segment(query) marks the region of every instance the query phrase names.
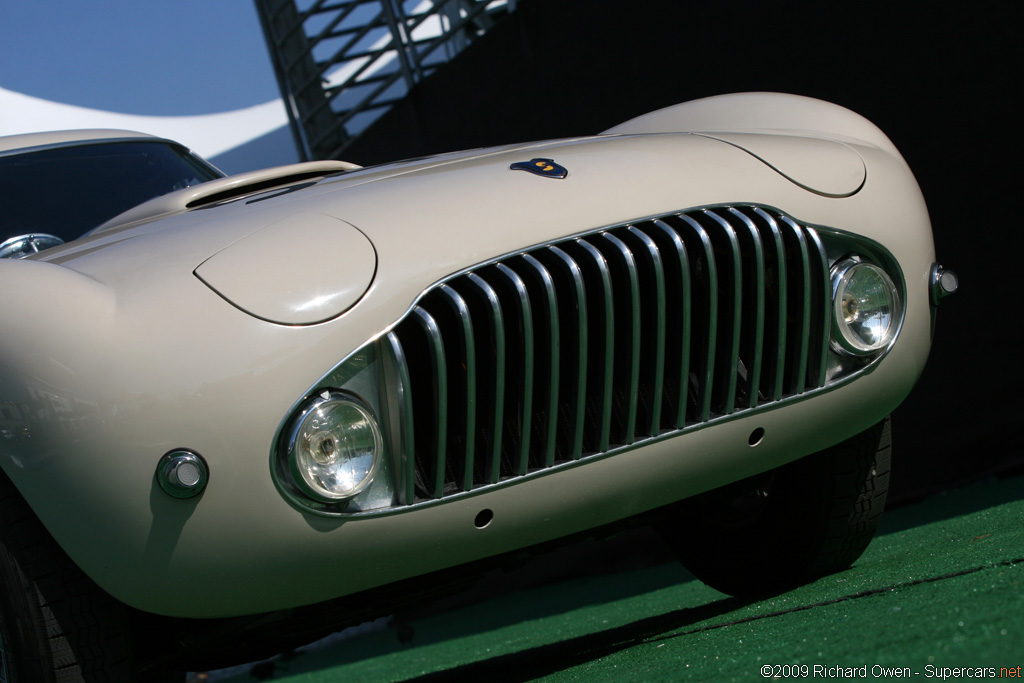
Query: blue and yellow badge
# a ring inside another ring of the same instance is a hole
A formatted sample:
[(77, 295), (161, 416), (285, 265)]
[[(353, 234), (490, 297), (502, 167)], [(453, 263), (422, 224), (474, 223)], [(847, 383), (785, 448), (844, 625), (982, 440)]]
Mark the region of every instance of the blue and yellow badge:
[(534, 158), (527, 162), (517, 162), (510, 165), (510, 170), (523, 170), (544, 177), (562, 179), (566, 177), (568, 173), (566, 168), (556, 163), (552, 159), (538, 158)]

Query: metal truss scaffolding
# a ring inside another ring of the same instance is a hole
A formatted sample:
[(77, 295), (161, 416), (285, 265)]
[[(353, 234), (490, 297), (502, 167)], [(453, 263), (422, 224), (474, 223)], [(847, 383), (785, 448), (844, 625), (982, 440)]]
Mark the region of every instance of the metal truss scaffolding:
[(463, 50), (468, 44), (489, 30), (498, 19), (514, 9), (516, 0), (255, 0), (300, 157), (305, 160), (337, 158), (350, 141), (408, 92), (411, 87)]

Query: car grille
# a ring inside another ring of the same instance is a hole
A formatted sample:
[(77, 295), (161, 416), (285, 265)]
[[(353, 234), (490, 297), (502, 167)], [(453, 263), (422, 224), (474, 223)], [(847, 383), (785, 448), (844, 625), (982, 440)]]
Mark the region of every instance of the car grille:
[(403, 504), (437, 499), (617, 450), (821, 387), (825, 383), (829, 333), (829, 266), (818, 232), (773, 209), (736, 205), (674, 213), (601, 230), (535, 248), (465, 271), (431, 288), (384, 340), (396, 374), (398, 412), (396, 446), (404, 455), (399, 496)]

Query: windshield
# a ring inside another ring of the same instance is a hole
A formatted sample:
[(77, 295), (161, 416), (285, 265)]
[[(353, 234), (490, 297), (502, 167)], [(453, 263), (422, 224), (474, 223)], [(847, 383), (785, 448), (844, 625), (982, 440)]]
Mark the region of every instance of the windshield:
[(156, 196), (221, 177), (220, 173), (184, 148), (169, 141), (143, 139), (123, 141), (89, 143), (0, 156), (0, 243), (17, 236), (35, 233), (50, 234), (68, 242), (127, 210)]

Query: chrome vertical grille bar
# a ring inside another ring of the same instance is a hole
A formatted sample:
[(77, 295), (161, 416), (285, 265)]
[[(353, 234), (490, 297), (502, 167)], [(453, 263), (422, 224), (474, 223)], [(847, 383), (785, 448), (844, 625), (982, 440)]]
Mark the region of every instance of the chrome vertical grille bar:
[(662, 406), (664, 401), (665, 351), (667, 331), (665, 270), (660, 250), (654, 240), (646, 233), (630, 225), (626, 234), (633, 237), (640, 242), (641, 247), (637, 249), (637, 253), (643, 255), (647, 264), (644, 270), (649, 273), (651, 283), (648, 289), (654, 289), (648, 295), (653, 294), (653, 310), (647, 315), (654, 319), (638, 324), (646, 336), (643, 352), (648, 354), (648, 349), (653, 346), (653, 358), (649, 363), (649, 376), (645, 382), (650, 387), (649, 392), (637, 392), (638, 401), (646, 400), (649, 404), (649, 414), (643, 424), (637, 428), (642, 436), (655, 436), (660, 433)]
[(718, 272), (713, 248), (710, 238), (703, 228), (691, 217), (685, 214), (680, 217), (695, 243), (693, 248), (695, 259), (694, 266), (701, 280), (691, 279), (691, 285), (698, 296), (704, 298), (700, 303), (704, 308), (702, 319), (696, 322), (704, 333), (700, 341), (705, 345), (703, 353), (699, 355), (695, 389), (697, 398), (695, 421), (706, 422), (710, 418), (712, 403), (712, 387), (715, 373), (716, 351), (718, 340)]
[(428, 450), (423, 453), (422, 464), (417, 462), (417, 469), (422, 471), (426, 479), (424, 483), (427, 494), (434, 498), (439, 498), (443, 495), (446, 471), (447, 435), (447, 410), (448, 400), (447, 365), (443, 339), (436, 321), (423, 307), (415, 307), (414, 317), (426, 335), (431, 377), (433, 381), (433, 400), (435, 432), (435, 440), (431, 443), (424, 444)]
[[(661, 237), (662, 243), (668, 242), (665, 248), (666, 259), (664, 265), (667, 271), (673, 271), (672, 281), (677, 287), (666, 287), (666, 294), (674, 294), (671, 307), (672, 315), (666, 314), (666, 330), (671, 330), (673, 339), (678, 343), (678, 355), (668, 356), (674, 361), (678, 360), (678, 372), (669, 372), (667, 379), (675, 380), (676, 392), (669, 389), (662, 400), (676, 406), (674, 422), (667, 423), (665, 428), (679, 430), (685, 428), (689, 401), (689, 387), (692, 329), (692, 317), (691, 294), (693, 290), (690, 273), (690, 261), (685, 244), (677, 231), (661, 220), (655, 220), (651, 222), (655, 229), (651, 233), (654, 238)], [(678, 326), (669, 326), (667, 322), (677, 322)]]
[(824, 386), (826, 379), (827, 356), (825, 351), (827, 347), (831, 328), (831, 318), (829, 310), (829, 303), (831, 299), (831, 286), (829, 274), (829, 265), (826, 249), (815, 229), (807, 228), (813, 246), (811, 259), (814, 268), (818, 269), (816, 281), (818, 286), (812, 289), (816, 292), (813, 298), (815, 302), (812, 317), (818, 323), (811, 328), (815, 337), (812, 341), (814, 350), (812, 370), (815, 386), (820, 387)]
[(439, 289), (457, 317), (460, 327), (461, 336), (458, 345), (461, 352), (458, 356), (464, 369), (464, 390), (453, 398), (464, 411), (462, 422), (463, 427), (455, 443), (450, 444), (451, 455), (456, 455), (461, 445), (462, 455), (460, 466), (462, 470), (459, 485), (461, 489), (467, 491), (473, 488), (476, 428), (476, 383), (477, 373), (475, 336), (471, 315), (466, 301), (455, 289), (447, 284), (442, 284)]
[(789, 234), (796, 242), (798, 261), (794, 266), (799, 269), (796, 274), (799, 280), (799, 284), (795, 291), (796, 296), (790, 300), (796, 305), (799, 322), (798, 342), (792, 349), (793, 353), (792, 360), (786, 363), (790, 369), (790, 386), (793, 393), (800, 394), (804, 392), (807, 375), (807, 368), (810, 348), (812, 287), (808, 241), (803, 229), (790, 218), (783, 216), (782, 223), (790, 228)]
[(610, 446), (615, 344), (615, 310), (610, 270), (606, 259), (596, 247), (587, 240), (576, 240), (578, 260), (583, 270), (585, 284), (589, 276), (590, 284), (587, 300), (588, 306), (588, 315), (591, 325), (588, 329), (588, 346), (598, 346), (591, 355), (588, 371), (586, 402), (586, 420), (583, 438), (583, 451), (605, 452)]
[(734, 207), (730, 207), (728, 213), (740, 223), (738, 234), (746, 247), (740, 250), (744, 261), (744, 270), (747, 274), (743, 295), (745, 300), (740, 360), (745, 364), (745, 371), (741, 377), (744, 381), (745, 407), (753, 408), (758, 405), (764, 346), (764, 323), (766, 311), (765, 292), (765, 254), (760, 233), (751, 219)]
[(466, 277), (483, 295), (490, 325), (490, 335), (491, 345), (487, 352), (492, 355), (493, 374), (488, 377), (492, 382), (489, 393), (491, 410), (489, 425), (491, 433), (481, 435), (484, 442), (490, 444), (489, 453), (481, 453), (488, 458), (484, 462), (484, 479), (490, 483), (495, 483), (499, 477), (501, 462), (504, 417), (506, 350), (505, 336), (506, 332), (505, 324), (498, 295), (488, 282), (476, 273), (469, 273)]
[(722, 314), (720, 318), (723, 341), (729, 345), (724, 357), (718, 356), (722, 366), (718, 369), (718, 384), (717, 405), (722, 413), (728, 415), (735, 411), (739, 364), (743, 309), (743, 275), (738, 238), (734, 229), (726, 220), (713, 211), (708, 210), (703, 213), (720, 225), (723, 241), (719, 249), (723, 254), (719, 262), (720, 274), (720, 283), (728, 286), (722, 301)]
[(615, 305), (618, 319), (612, 321), (617, 339), (613, 353), (621, 354), (627, 363), (611, 363), (620, 370), (619, 372), (612, 371), (613, 380), (612, 399), (614, 421), (621, 422), (621, 426), (616, 426), (616, 442), (632, 444), (635, 439), (640, 368), (641, 317), (639, 279), (636, 262), (631, 251), (623, 241), (611, 233), (601, 233), (601, 237), (613, 247), (615, 255), (621, 257), (620, 265), (625, 265), (626, 278), (618, 276), (614, 279), (613, 300), (616, 294), (620, 301), (629, 305)]
[[(754, 207), (753, 212), (754, 216), (761, 219), (772, 239), (766, 241), (766, 251), (774, 247), (774, 278), (770, 277), (766, 285), (766, 293), (774, 291), (774, 297), (770, 297), (772, 304), (771, 310), (774, 314), (775, 340), (775, 351), (768, 366), (770, 372), (767, 374), (765, 384), (771, 387), (770, 401), (777, 401), (782, 398), (784, 389), (787, 335), (787, 316), (788, 282), (786, 253), (783, 237), (775, 218), (759, 207)], [(767, 328), (772, 324), (770, 315), (765, 331), (769, 336), (772, 330)]]
[(551, 275), (541, 262), (528, 253), (522, 257), (525, 266), (524, 271), (527, 281), (532, 280), (539, 283), (541, 289), (538, 297), (546, 310), (548, 352), (545, 357), (542, 351), (537, 357), (546, 359), (547, 374), (538, 369), (538, 391), (543, 385), (548, 387), (547, 401), (540, 395), (536, 405), (544, 412), (539, 412), (536, 420), (532, 424), (543, 428), (538, 433), (536, 440), (540, 451), (539, 464), (546, 468), (553, 466), (555, 461), (558, 413), (561, 371), (561, 341), (558, 304), (555, 286)]
[(441, 498), (566, 464), (770, 404), (826, 386), (830, 327), (828, 254), (822, 234), (771, 208), (737, 205), (672, 213), (606, 228), (508, 256), (450, 277), (424, 293), (412, 310), (381, 342), (393, 398), (387, 400), (396, 423), (388, 435), (399, 462), (398, 498), (404, 504)]
[(400, 502), (406, 506), (415, 502), (416, 462), (414, 447), (415, 435), (413, 405), (409, 367), (404, 350), (397, 334), (393, 332), (387, 335), (386, 341), (390, 356), (390, 366), (395, 369), (396, 378), (394, 390), (397, 400), (399, 436), (397, 440), (400, 451), (400, 459), (404, 466), (400, 470), (398, 489)]
[[(553, 263), (557, 266), (560, 262), (569, 279), (559, 296), (560, 310), (564, 310), (565, 320), (576, 319), (575, 334), (576, 348), (569, 347), (569, 354), (576, 350), (579, 355), (575, 369), (570, 362), (562, 366), (566, 372), (562, 383), (562, 392), (559, 396), (559, 415), (555, 418), (560, 430), (563, 423), (566, 428), (562, 451), (569, 460), (577, 460), (582, 456), (587, 387), (587, 373), (589, 352), (587, 294), (582, 272), (575, 260), (557, 246), (550, 246), (547, 251), (557, 257)], [(574, 307), (577, 315), (571, 315)], [(568, 341), (563, 335), (563, 343)]]
[(504, 276), (515, 290), (521, 323), (522, 347), (520, 392), (518, 396), (519, 447), (514, 468), (515, 473), (520, 477), (528, 472), (532, 429), (535, 366), (534, 359), (535, 340), (532, 308), (526, 284), (521, 276), (506, 264), (500, 263), (496, 267), (498, 272)]

